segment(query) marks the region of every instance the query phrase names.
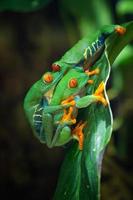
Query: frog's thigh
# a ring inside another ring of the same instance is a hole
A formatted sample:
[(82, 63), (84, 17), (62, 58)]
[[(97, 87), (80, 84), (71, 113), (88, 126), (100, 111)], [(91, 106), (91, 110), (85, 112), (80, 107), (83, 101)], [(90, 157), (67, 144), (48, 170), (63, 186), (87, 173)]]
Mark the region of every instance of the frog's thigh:
[(47, 114), (43, 113), (42, 118), (42, 123), (44, 131), (46, 143), (50, 148), (51, 144), (51, 143), (53, 135), (53, 118), (51, 114)]
[(59, 130), (56, 132), (60, 131), (60, 133), (55, 133), (59, 136), (55, 139), (57, 140), (53, 142), (55, 142), (55, 146), (60, 146), (65, 144), (71, 140), (72, 138), (71, 129), (67, 126), (64, 127), (60, 130)]

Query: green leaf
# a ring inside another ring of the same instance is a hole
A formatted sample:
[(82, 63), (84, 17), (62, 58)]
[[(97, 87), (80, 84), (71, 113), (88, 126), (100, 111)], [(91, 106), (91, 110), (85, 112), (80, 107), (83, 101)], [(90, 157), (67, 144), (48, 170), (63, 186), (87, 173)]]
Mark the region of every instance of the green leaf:
[[(64, 162), (62, 168), (59, 181), (55, 195), (55, 199), (70, 200), (68, 199), (77, 200), (83, 199), (85, 200), (90, 199), (94, 199), (92, 200), (98, 199), (100, 187), (100, 180), (101, 162), (104, 149), (109, 140), (111, 135), (112, 125), (112, 121), (111, 112), (109, 106), (106, 107), (101, 104), (94, 104), (86, 109), (82, 109), (79, 113), (79, 118), (88, 122), (85, 131), (84, 147), (82, 151), (79, 150), (77, 143), (74, 144), (68, 152)], [(93, 93), (101, 82), (102, 81), (106, 82), (110, 70), (110, 66), (106, 54), (104, 54), (100, 60), (95, 64), (100, 68), (101, 72), (97, 79), (95, 79), (95, 84), (87, 90), (90, 95)]]
[[(132, 57), (133, 57), (132, 53), (133, 49), (132, 46), (125, 46), (128, 44), (133, 40), (133, 23), (132, 21), (123, 25), (126, 29), (126, 33), (122, 36), (120, 37), (117, 35), (111, 35), (113, 36), (109, 38), (107, 42), (107, 48), (109, 59), (111, 64), (115, 61), (115, 65), (113, 67), (113, 83), (112, 88), (108, 91), (109, 99), (111, 100), (117, 96), (118, 96), (124, 86), (125, 88), (125, 80), (124, 75), (122, 78), (122, 72), (123, 74), (127, 73), (125, 71), (129, 72), (131, 74), (127, 68), (127, 67), (132, 65)], [(125, 69), (126, 69), (123, 73), (124, 66), (126, 66)], [(125, 47), (127, 48), (124, 48)], [(116, 59), (116, 62), (115, 60)]]
[[(122, 91), (122, 90), (127, 91), (128, 91), (129, 85), (127, 84), (129, 80), (129, 77), (127, 75), (127, 71), (130, 74), (132, 74), (131, 69), (132, 69), (133, 53), (133, 47), (131, 45), (127, 45), (120, 54), (117, 58), (114, 65), (112, 67), (112, 83), (111, 87), (107, 92), (108, 95), (110, 100), (111, 100), (117, 97)], [(118, 119), (118, 123), (119, 125), (122, 124)], [(127, 86), (127, 88), (124, 87)], [(118, 125), (117, 127), (119, 127)]]
[[(87, 108), (79, 110), (78, 120), (86, 121), (87, 124), (84, 130), (84, 143), (82, 152), (79, 150), (77, 142), (73, 142), (70, 148), (67, 153), (61, 169), (61, 171), (54, 198), (54, 200), (60, 200), (58, 199), (67, 200), (98, 200), (100, 197), (100, 184), (101, 170), (102, 160), (105, 148), (110, 140), (112, 129), (112, 116), (109, 104), (105, 106), (96, 102)], [(99, 67), (100, 71), (99, 75), (94, 77), (94, 84), (88, 87), (88, 94), (93, 94), (97, 88), (101, 81), (104, 81), (106, 86), (110, 71), (110, 58), (112, 64), (115, 59), (124, 46), (132, 39), (131, 32), (131, 24), (127, 23), (129, 24), (125, 24), (125, 27), (127, 27), (127, 32), (125, 36), (119, 37), (115, 34), (109, 40), (107, 45), (107, 50), (91, 69)], [(70, 55), (69, 52), (63, 57), (67, 60)], [(84, 45), (85, 39), (84, 39), (79, 42)], [(111, 51), (115, 52), (115, 56), (111, 56)], [(126, 42), (122, 42), (121, 40), (126, 40)], [(105, 91), (105, 95), (107, 99), (107, 96)], [(82, 45), (81, 46), (81, 52), (82, 50)], [(119, 45), (119, 40), (121, 45)]]
[(1, 0), (0, 3), (0, 11), (7, 11), (5, 10), (13, 11), (24, 12), (33, 11), (41, 8), (51, 1), (52, 0)]

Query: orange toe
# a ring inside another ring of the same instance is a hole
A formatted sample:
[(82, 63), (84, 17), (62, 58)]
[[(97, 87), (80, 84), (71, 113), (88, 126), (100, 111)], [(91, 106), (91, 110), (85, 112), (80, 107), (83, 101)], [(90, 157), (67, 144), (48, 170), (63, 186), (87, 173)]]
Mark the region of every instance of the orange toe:
[(126, 30), (127, 29), (121, 26), (119, 26), (115, 28), (116, 34), (117, 32), (120, 36), (121, 35), (125, 34)]
[(73, 107), (70, 107), (69, 110), (64, 109), (64, 116), (63, 114), (61, 121), (60, 119), (60, 123), (71, 122), (69, 123), (75, 124), (76, 122), (76, 118), (74, 118), (72, 114), (73, 112)]
[(104, 82), (102, 81), (99, 85), (94, 94), (97, 98), (97, 101), (99, 101), (105, 106), (108, 104), (106, 99), (105, 98), (103, 94), (104, 90)]
[(73, 130), (72, 133), (74, 138), (78, 140), (79, 144), (79, 149), (82, 150), (83, 148), (84, 135), (83, 130), (86, 124), (86, 122), (82, 123), (84, 122), (80, 121)]

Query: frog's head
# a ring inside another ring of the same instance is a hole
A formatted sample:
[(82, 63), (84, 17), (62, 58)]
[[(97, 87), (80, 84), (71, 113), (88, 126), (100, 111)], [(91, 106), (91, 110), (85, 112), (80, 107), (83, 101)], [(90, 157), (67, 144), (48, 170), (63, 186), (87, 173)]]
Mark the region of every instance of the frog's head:
[(45, 73), (44, 73), (39, 82), (40, 86), (40, 89), (45, 92), (46, 91), (47, 91), (52, 88), (56, 86), (60, 80), (64, 75), (68, 69), (68, 67), (63, 65), (63, 68), (61, 64), (60, 66), (60, 62), (59, 64), (57, 63), (55, 63), (51, 65), (51, 70)]
[(105, 39), (113, 33), (115, 33), (119, 35), (123, 35), (126, 31), (125, 27), (118, 25), (106, 25), (102, 27), (101, 32)]
[(57, 104), (61, 101), (67, 99), (69, 96), (74, 95), (72, 96), (80, 95), (83, 90), (87, 84), (89, 79), (89, 77), (84, 71), (82, 68), (78, 68), (78, 67), (74, 69), (70, 69), (63, 77), (59, 82), (57, 85), (53, 95), (52, 102), (55, 102), (53, 103)]
[(83, 68), (75, 68), (77, 69), (72, 69), (68, 72), (69, 73), (65, 75), (67, 76), (63, 78), (67, 80), (66, 83), (66, 89), (65, 89), (63, 98), (65, 99), (67, 97), (72, 95), (76, 95), (82, 93), (82, 89), (87, 85), (89, 78), (89, 76), (84, 72)]
[(45, 75), (44, 73), (41, 79), (42, 81), (43, 82), (47, 85), (53, 84), (53, 83), (59, 75), (61, 71), (61, 67), (57, 64), (53, 64), (52, 63), (51, 70), (50, 72), (46, 72)]

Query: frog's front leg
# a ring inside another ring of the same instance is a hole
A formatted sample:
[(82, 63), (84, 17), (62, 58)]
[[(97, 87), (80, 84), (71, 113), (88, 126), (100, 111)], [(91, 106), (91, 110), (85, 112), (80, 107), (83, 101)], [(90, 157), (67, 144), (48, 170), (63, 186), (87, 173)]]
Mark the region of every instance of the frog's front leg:
[(55, 133), (51, 146), (60, 146), (65, 144), (69, 142), (72, 138), (71, 128), (66, 124), (62, 125), (64, 124), (62, 124), (58, 125), (58, 126)]
[(81, 150), (83, 149), (84, 135), (83, 130), (86, 124), (86, 122), (79, 121), (81, 122), (77, 123), (77, 124), (74, 129), (71, 129), (69, 126), (65, 125), (62, 129), (62, 125), (59, 125), (56, 131), (56, 132), (52, 145), (55, 146), (59, 146), (63, 145), (67, 143), (72, 139), (76, 139), (78, 141), (79, 145), (79, 149)]
[(79, 108), (83, 108), (88, 106), (92, 103), (96, 102), (100, 102), (105, 106), (107, 105), (107, 101), (104, 96), (103, 91), (104, 93), (104, 82), (101, 82), (94, 94), (85, 96), (80, 98), (77, 98), (76, 103), (76, 107)]
[[(48, 147), (51, 148), (55, 146), (61, 146), (67, 143), (72, 139), (74, 139), (78, 140), (79, 144), (79, 149), (82, 150), (83, 146), (83, 142), (84, 138), (83, 129), (86, 123), (79, 122), (72, 131), (71, 126), (72, 125), (76, 123), (76, 119), (73, 115), (73, 109), (74, 109), (71, 105), (68, 109), (64, 109), (64, 113), (61, 117), (59, 121), (56, 121), (56, 123), (54, 123), (54, 116), (51, 114), (43, 112), (42, 120), (42, 124), (45, 135), (45, 141)], [(68, 101), (70, 101), (71, 98), (70, 97)], [(40, 136), (43, 138), (43, 135)], [(72, 101), (73, 103), (73, 100)], [(64, 101), (63, 102), (64, 104)]]

